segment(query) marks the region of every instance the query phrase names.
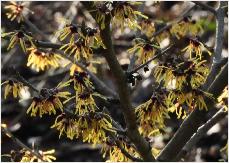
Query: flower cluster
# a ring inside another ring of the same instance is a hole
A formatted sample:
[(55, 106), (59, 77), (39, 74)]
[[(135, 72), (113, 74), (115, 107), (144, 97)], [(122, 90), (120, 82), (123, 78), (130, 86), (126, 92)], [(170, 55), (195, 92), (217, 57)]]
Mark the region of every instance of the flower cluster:
[(205, 108), (206, 112), (208, 109), (204, 99), (206, 97), (212, 99), (214, 99), (212, 95), (197, 88), (192, 88), (194, 89), (178, 90), (173, 90), (169, 93), (168, 97), (171, 102), (172, 103), (176, 104), (169, 109), (172, 112), (176, 111), (177, 117), (180, 118), (182, 114), (183, 115), (182, 119), (186, 117), (186, 114), (191, 112), (195, 108), (199, 108), (197, 109), (204, 110)]
[(168, 108), (169, 103), (166, 90), (158, 87), (152, 92), (154, 92), (150, 99), (144, 103), (138, 106), (135, 110), (138, 118), (140, 128), (139, 126), (139, 132), (145, 136), (150, 136), (160, 133), (158, 132), (159, 130), (157, 129), (163, 129), (165, 126), (164, 122), (166, 118), (169, 118), (168, 111), (167, 106)]
[(128, 52), (131, 53), (135, 53), (139, 56), (138, 57), (139, 62), (144, 63), (146, 62), (154, 56), (155, 52), (159, 49), (160, 49), (160, 45), (156, 42), (151, 42), (138, 38), (140, 39), (135, 39), (135, 44), (133, 48), (128, 49)]
[(189, 45), (182, 50), (183, 51), (189, 52), (189, 55), (191, 59), (192, 57), (193, 52), (195, 52), (195, 57), (198, 57), (201, 61), (202, 55), (202, 50), (205, 50), (209, 55), (213, 54), (205, 47), (205, 45), (199, 41), (197, 37), (193, 39), (191, 38), (189, 39), (189, 43), (190, 41)]
[(7, 10), (7, 13), (6, 14), (7, 18), (11, 20), (12, 21), (16, 19), (17, 17), (19, 23), (23, 18), (23, 14), (22, 16), (24, 10), (26, 9), (23, 3), (20, 3), (12, 1), (11, 0), (10, 4), (7, 5), (3, 8)]
[(228, 87), (227, 85), (223, 91), (223, 93), (219, 96), (217, 100), (218, 100), (220, 106), (221, 105), (222, 105), (226, 112), (228, 109)]
[(155, 31), (156, 30), (153, 22), (148, 19), (145, 19), (140, 22), (141, 32), (145, 34), (148, 38), (152, 37)]
[(42, 158), (42, 159), (36, 156), (32, 152), (24, 148), (19, 151), (11, 151), (10, 155), (13, 161), (18, 162), (43, 162), (41, 161), (51, 162), (55, 160), (56, 160), (56, 156), (55, 158), (53, 155), (55, 152), (55, 150), (53, 149), (47, 151), (37, 150), (35, 151), (33, 148), (33, 152), (37, 152)]
[(11, 32), (5, 33), (2, 34), (3, 39), (5, 37), (10, 37), (10, 42), (7, 49), (8, 50), (12, 49), (16, 44), (20, 44), (21, 47), (24, 52), (26, 53), (27, 51), (26, 43), (29, 42), (30, 44), (30, 46), (36, 47), (33, 42), (33, 37), (28, 34), (27, 33), (20, 30), (18, 31)]
[[(120, 147), (126, 151), (132, 156), (136, 158), (140, 158), (139, 154), (137, 152), (131, 143), (127, 140), (118, 137), (119, 141), (118, 139), (116, 142), (112, 139), (108, 139), (105, 143), (104, 142), (101, 149), (101, 153), (103, 153), (103, 157), (105, 157), (107, 155), (109, 156), (109, 160), (105, 161), (108, 162), (132, 162), (132, 160), (123, 154), (122, 149), (121, 151)], [(118, 143), (120, 145), (117, 145), (117, 141)]]
[(78, 61), (82, 58), (87, 59), (91, 59), (92, 57), (93, 52), (91, 48), (84, 43), (86, 42), (82, 39), (78, 39), (76, 42), (72, 43), (71, 42), (63, 45), (64, 46), (61, 46), (60, 50), (64, 50), (64, 53), (69, 53), (69, 55), (70, 55), (74, 54), (74, 58)]
[(114, 27), (115, 26), (121, 28), (121, 31), (123, 31), (126, 24), (130, 29), (134, 29), (136, 28), (141, 29), (137, 22), (137, 17), (140, 16), (143, 18), (148, 19), (148, 17), (144, 15), (140, 12), (134, 9), (135, 6), (141, 4), (141, 2), (117, 2), (113, 3), (113, 19), (112, 23)]
[(30, 106), (27, 111), (27, 114), (31, 113), (30, 114), (31, 116), (35, 116), (38, 114), (41, 118), (43, 114), (47, 114), (51, 115), (52, 114), (56, 114), (56, 109), (63, 111), (63, 105), (60, 99), (69, 99), (70, 93), (65, 91), (60, 91), (60, 89), (69, 85), (69, 82), (65, 82), (67, 83), (61, 83), (55, 88), (51, 89), (47, 89), (43, 88), (40, 92), (40, 96), (38, 97), (34, 97), (32, 102)]
[(5, 88), (4, 95), (4, 99), (6, 99), (11, 92), (14, 98), (21, 97), (21, 90), (25, 88), (24, 87), (22, 83), (15, 80), (8, 80), (4, 82), (0, 85), (6, 85)]
[(68, 36), (70, 35), (71, 36), (70, 39), (70, 43), (73, 44), (76, 37), (76, 33), (77, 35), (78, 33), (79, 28), (75, 25), (71, 23), (66, 23), (64, 28), (57, 31), (56, 34), (61, 41), (65, 40), (67, 37)]
[(183, 20), (175, 24), (174, 23), (170, 29), (170, 32), (174, 35), (179, 39), (185, 36), (186, 35), (191, 34), (189, 35), (195, 36), (200, 32), (204, 30), (202, 28), (199, 22), (198, 24), (195, 20), (191, 20), (191, 18), (189, 17), (184, 17)]
[(206, 64), (205, 65), (206, 61), (200, 61), (197, 59), (190, 59), (186, 61), (182, 59), (168, 59), (165, 63), (161, 63), (155, 68), (154, 73), (156, 80), (159, 82), (163, 80), (166, 87), (168, 87), (169, 83), (175, 81), (175, 88), (180, 90), (182, 89), (184, 85), (190, 84), (194, 88), (198, 87), (204, 83), (209, 72), (209, 70)]
[(64, 113), (63, 113), (57, 117), (55, 123), (51, 128), (55, 128), (60, 131), (60, 135), (59, 136), (66, 134), (67, 137), (71, 139), (76, 138), (82, 138), (84, 143), (85, 142), (96, 144), (103, 142), (101, 141), (106, 141), (107, 137), (106, 131), (115, 132), (112, 128), (111, 120), (107, 114), (105, 118), (104, 113), (93, 113), (91, 112), (86, 114), (80, 115), (73, 115), (75, 114), (68, 115)]
[(29, 48), (28, 51), (29, 54), (28, 59), (27, 66), (31, 66), (33, 68), (38, 72), (41, 70), (43, 71), (51, 67), (52, 67), (56, 68), (60, 66), (60, 62), (65, 59), (58, 54), (51, 52), (45, 52), (33, 47), (31, 48)]

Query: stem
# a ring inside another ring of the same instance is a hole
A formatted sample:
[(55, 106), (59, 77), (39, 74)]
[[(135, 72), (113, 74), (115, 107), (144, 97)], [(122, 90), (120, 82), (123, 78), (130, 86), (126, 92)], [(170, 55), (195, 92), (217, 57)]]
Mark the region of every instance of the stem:
[(2, 131), (10, 138), (18, 145), (22, 148), (26, 149), (27, 150), (32, 154), (37, 157), (44, 162), (43, 157), (39, 154), (41, 153), (35, 152), (35, 151), (31, 149), (22, 142), (17, 138), (5, 127), (1, 127)]
[(224, 109), (220, 109), (216, 114), (203, 125), (200, 127), (199, 127), (197, 131), (191, 138), (179, 153), (176, 158), (176, 161), (178, 161), (188, 153), (186, 152), (189, 152), (196, 143), (203, 137), (206, 132), (214, 126), (214, 125), (225, 117), (226, 117), (227, 113)]
[[(125, 74), (120, 65), (115, 55), (114, 50), (113, 44), (111, 38), (110, 24), (111, 18), (107, 15), (105, 22), (105, 28), (103, 29), (100, 28), (100, 34), (104, 44), (105, 45), (107, 49), (105, 49), (106, 54), (104, 54), (104, 56), (109, 65), (110, 69), (113, 74), (115, 78), (122, 110), (127, 126), (127, 135), (136, 147), (137, 151), (139, 152), (142, 157), (144, 161), (155, 161), (155, 158), (152, 156), (150, 144), (141, 136), (139, 132), (137, 127), (136, 116), (132, 107), (130, 99), (130, 95), (128, 90), (128, 86), (126, 82), (126, 78)], [(82, 2), (85, 7), (89, 10), (92, 11), (93, 9), (88, 2)], [(94, 16), (95, 19), (95, 13), (92, 17)]]

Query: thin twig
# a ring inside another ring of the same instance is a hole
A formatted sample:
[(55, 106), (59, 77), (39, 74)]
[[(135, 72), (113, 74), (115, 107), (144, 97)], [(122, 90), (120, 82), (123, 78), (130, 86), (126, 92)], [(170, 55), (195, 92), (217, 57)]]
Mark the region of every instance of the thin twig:
[(19, 72), (15, 70), (16, 72), (16, 76), (18, 80), (33, 90), (38, 93), (41, 92), (36, 88), (24, 78), (21, 76)]
[(192, 1), (192, 2), (201, 7), (204, 9), (209, 11), (215, 15), (217, 14), (216, 10), (210, 6), (202, 2), (196, 1)]
[(147, 65), (151, 62), (156, 59), (170, 50), (173, 46), (174, 45), (170, 45), (170, 46), (159, 52), (153, 57), (149, 60), (143, 64), (139, 65), (138, 67), (133, 70), (132, 69), (129, 73), (128, 71), (128, 74), (132, 74), (136, 72)]
[(17, 138), (5, 127), (1, 127), (2, 131), (10, 138), (18, 145), (22, 148), (26, 149), (27, 150), (32, 154), (44, 162), (43, 158), (40, 153), (36, 152), (35, 151), (31, 149), (22, 142)]

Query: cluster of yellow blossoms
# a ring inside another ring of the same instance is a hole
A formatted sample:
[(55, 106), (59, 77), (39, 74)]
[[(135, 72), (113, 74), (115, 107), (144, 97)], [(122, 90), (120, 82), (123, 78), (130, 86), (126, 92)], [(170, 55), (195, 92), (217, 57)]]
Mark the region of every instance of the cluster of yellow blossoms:
[(14, 98), (21, 97), (21, 90), (25, 88), (24, 87), (22, 83), (18, 81), (14, 80), (8, 80), (4, 82), (0, 85), (7, 85), (5, 86), (4, 95), (4, 99), (6, 99), (11, 92)]
[(135, 44), (133, 48), (128, 49), (128, 52), (131, 53), (136, 53), (138, 57), (138, 61), (141, 63), (145, 63), (146, 62), (154, 56), (156, 52), (160, 47), (160, 45), (156, 42), (151, 42), (138, 38), (139, 39), (135, 39)]
[(41, 70), (43, 71), (51, 67), (52, 67), (56, 68), (60, 66), (61, 61), (65, 59), (58, 54), (51, 52), (45, 52), (33, 47), (32, 48), (28, 48), (28, 52), (29, 54), (28, 59), (27, 66), (31, 66), (33, 68), (38, 72)]
[[(12, 150), (10, 154), (11, 160), (14, 162), (41, 162), (43, 161), (47, 162), (51, 162), (57, 159), (56, 158), (52, 155), (56, 152), (55, 151), (54, 149), (46, 151), (38, 150), (36, 150), (36, 151), (40, 156), (41, 157), (37, 157), (35, 154), (28, 150), (23, 148), (24, 149), (22, 149), (18, 151), (16, 151)], [(35, 152), (35, 151), (34, 149), (33, 152)], [(42, 157), (42, 161), (41, 159)]]
[(34, 97), (32, 102), (30, 106), (27, 111), (27, 114), (31, 113), (30, 114), (31, 116), (35, 116), (38, 114), (41, 118), (43, 114), (47, 114), (51, 115), (52, 114), (56, 114), (56, 110), (58, 109), (62, 111), (63, 111), (63, 105), (60, 99), (69, 99), (70, 93), (65, 91), (61, 92), (60, 89), (65, 88), (63, 87), (69, 86), (69, 82), (65, 82), (67, 83), (60, 83), (56, 88), (52, 89), (42, 89), (40, 92), (40, 96), (38, 97)]
[(160, 133), (159, 129), (164, 129), (165, 125), (165, 122), (164, 122), (166, 118), (169, 118), (168, 111), (169, 101), (167, 95), (168, 94), (166, 90), (158, 87), (152, 92), (154, 92), (150, 99), (144, 103), (138, 106), (135, 110), (136, 113), (138, 118), (139, 124), (139, 132), (145, 136), (148, 137), (156, 135), (159, 133)]

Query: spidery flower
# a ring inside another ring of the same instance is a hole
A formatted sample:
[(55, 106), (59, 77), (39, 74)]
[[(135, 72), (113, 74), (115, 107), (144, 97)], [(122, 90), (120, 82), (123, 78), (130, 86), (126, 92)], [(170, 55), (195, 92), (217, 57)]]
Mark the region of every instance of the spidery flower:
[(76, 95), (76, 107), (75, 114), (80, 115), (81, 115), (91, 112), (95, 112), (97, 107), (97, 106), (94, 100), (93, 96), (95, 96), (105, 99), (103, 96), (95, 92), (93, 93), (86, 91), (83, 92)]
[(95, 18), (96, 22), (97, 22), (102, 30), (105, 28), (105, 22), (106, 16), (111, 14), (111, 12), (109, 8), (110, 8), (110, 2), (95, 2), (98, 3), (94, 5), (96, 5), (96, 11), (95, 15), (96, 13)]
[(83, 71), (77, 71), (75, 68), (74, 73), (74, 74), (72, 78), (73, 79), (68, 80), (71, 82), (72, 80), (74, 83), (74, 88), (78, 93), (82, 93), (85, 89), (89, 89), (89, 90), (94, 88), (91, 81), (90, 81), (87, 73)]
[(73, 44), (75, 40), (76, 36), (77, 33), (78, 35), (78, 27), (75, 25), (71, 23), (66, 23), (65, 27), (64, 28), (57, 31), (56, 34), (60, 40), (61, 41), (62, 41), (68, 37), (70, 34), (70, 43)]
[(103, 45), (102, 39), (101, 39), (99, 30), (95, 28), (86, 27), (85, 30), (85, 34), (82, 34), (81, 32), (81, 36), (85, 41), (85, 45), (89, 45), (87, 46), (97, 48), (101, 46), (105, 49), (106, 49), (104, 43)]
[(115, 130), (112, 129), (112, 125), (111, 120), (107, 114), (106, 119), (103, 115), (99, 114), (89, 113), (89, 114), (85, 116), (81, 116), (78, 121), (78, 122), (80, 133), (83, 139), (83, 142), (86, 142), (94, 144), (99, 144), (107, 140), (107, 138), (108, 138), (106, 133), (107, 131), (115, 133)]
[(5, 37), (10, 37), (10, 42), (7, 49), (8, 50), (12, 49), (16, 44), (20, 44), (20, 45), (22, 49), (25, 53), (27, 52), (26, 41), (27, 41), (34, 47), (36, 47), (33, 42), (33, 37), (30, 36), (24, 32), (19, 30), (19, 31), (10, 32), (6, 33), (3, 33), (2, 35), (3, 39)]
[(112, 23), (114, 27), (115, 26), (121, 28), (121, 31), (123, 31), (126, 24), (130, 29), (134, 29), (136, 28), (141, 29), (137, 22), (137, 17), (140, 16), (145, 19), (148, 19), (148, 17), (144, 15), (140, 12), (135, 10), (134, 7), (141, 4), (141, 2), (115, 2), (117, 3), (113, 3), (113, 8), (114, 6), (113, 13), (113, 19)]
[(58, 54), (51, 52), (44, 52), (36, 48), (32, 48), (34, 47), (28, 49), (28, 53), (29, 53), (27, 65), (28, 67), (30, 66), (35, 69), (38, 73), (40, 70), (43, 71), (51, 67), (58, 68), (60, 65), (60, 61), (61, 61), (65, 59)]
[(68, 116), (64, 113), (63, 113), (58, 116), (57, 117), (54, 124), (51, 127), (51, 128), (55, 128), (60, 132), (59, 137), (60, 138), (64, 133), (67, 137), (68, 138), (72, 140), (75, 137), (79, 137), (79, 133), (78, 129), (79, 130), (78, 126), (77, 119), (74, 118), (70, 116)]
[(207, 52), (211, 57), (212, 53), (205, 47), (205, 45), (199, 41), (198, 40), (197, 38), (191, 39), (193, 38), (190, 38), (190, 42), (188, 46), (183, 49), (182, 52), (187, 51), (185, 52), (189, 52), (189, 55), (191, 59), (192, 57), (192, 52), (195, 52), (195, 56), (199, 57), (201, 60), (202, 56), (202, 52), (203, 50), (207, 51)]
[(61, 83), (55, 88), (51, 89), (47, 89), (43, 88), (40, 92), (40, 97), (34, 97), (32, 102), (30, 106), (27, 111), (27, 114), (31, 113), (30, 114), (31, 116), (35, 116), (38, 114), (41, 118), (43, 114), (47, 114), (51, 115), (52, 114), (56, 114), (56, 109), (63, 111), (63, 105), (60, 99), (64, 99), (67, 100), (71, 97), (68, 96), (72, 95), (68, 92), (64, 91), (59, 91), (64, 87), (69, 86), (69, 82), (64, 82), (66, 83)]
[(191, 18), (189, 17), (184, 17), (183, 20), (177, 23), (173, 24), (171, 28), (170, 27), (170, 32), (173, 34), (179, 39), (182, 37), (184, 37), (186, 35), (191, 34), (192, 36), (196, 36), (199, 32), (203, 31), (202, 27), (201, 26), (199, 22), (198, 24), (195, 20), (191, 20)]
[(23, 11), (27, 9), (29, 11), (24, 5), (24, 3), (17, 2), (11, 1), (10, 4), (4, 6), (4, 9), (8, 10), (7, 11), (6, 15), (9, 20), (10, 18), (10, 21), (12, 21), (16, 19), (16, 18), (18, 19), (18, 23), (22, 21), (23, 19)]
[(228, 109), (228, 87), (227, 85), (223, 91), (223, 93), (219, 96), (217, 100), (218, 100), (220, 106), (221, 105), (222, 105), (226, 112)]
[[(20, 152), (22, 156), (21, 160), (19, 161), (22, 162), (42, 162), (42, 160), (29, 151), (25, 149), (22, 149)], [(53, 160), (57, 160), (56, 159), (53, 155), (55, 152), (55, 150), (54, 149), (46, 151), (38, 150), (38, 152), (41, 156), (43, 160), (43, 161), (52, 162)]]
[(128, 50), (129, 53), (135, 53), (139, 56), (138, 57), (139, 62), (144, 63), (146, 62), (154, 56), (156, 51), (160, 48), (159, 44), (155, 43), (156, 44), (149, 42), (148, 42), (142, 39), (136, 39), (136, 41), (134, 47), (129, 49)]
[(74, 54), (74, 58), (78, 61), (82, 58), (86, 59), (87, 60), (92, 58), (93, 51), (92, 50), (89, 46), (86, 45), (84, 40), (82, 39), (78, 39), (76, 42), (72, 43), (65, 44), (59, 48), (61, 49), (59, 50), (64, 50), (64, 53), (69, 53), (69, 55), (70, 55)]
[(165, 90), (159, 90), (159, 88), (155, 90), (154, 93), (150, 99), (146, 102), (138, 106), (135, 110), (136, 113), (138, 118), (139, 126), (139, 132), (145, 136), (150, 136), (156, 134), (158, 130), (156, 129), (162, 129), (165, 127), (164, 122), (165, 119), (169, 117), (167, 108), (169, 103), (168, 100)]
[(209, 72), (209, 70), (206, 64), (204, 63), (207, 61), (200, 61), (194, 58), (187, 61), (183, 60), (174, 60), (174, 59), (164, 63), (160, 63), (154, 70), (154, 75), (156, 79), (157, 82), (160, 82), (162, 80), (165, 82), (164, 85), (167, 86), (173, 81), (175, 81), (175, 88), (180, 89), (185, 85), (189, 84), (193, 87), (198, 87), (204, 83)]
[(145, 34), (148, 38), (152, 37), (155, 31), (155, 28), (154, 23), (152, 23), (148, 18), (147, 20), (145, 19), (140, 22), (141, 32)]
[(4, 94), (4, 98), (5, 100), (8, 96), (8, 95), (12, 93), (12, 94), (14, 98), (21, 97), (21, 93), (20, 93), (23, 88), (24, 90), (24, 87), (22, 83), (14, 80), (8, 80), (4, 82), (0, 85), (6, 85), (5, 88)]
[[(173, 105), (169, 110), (172, 112), (176, 111), (177, 116), (178, 116), (179, 119), (183, 113), (183, 115), (182, 120), (185, 116), (186, 118), (186, 114), (191, 112), (192, 111), (196, 108), (200, 109), (201, 110), (205, 109), (207, 111), (208, 109), (204, 98), (206, 97), (212, 99), (213, 99), (213, 95), (203, 91), (200, 91), (202, 90), (195, 88), (197, 89), (180, 90), (176, 90), (170, 91), (168, 98), (170, 99), (171, 103), (174, 103), (174, 107)], [(185, 106), (187, 106), (187, 110), (186, 108)]]

